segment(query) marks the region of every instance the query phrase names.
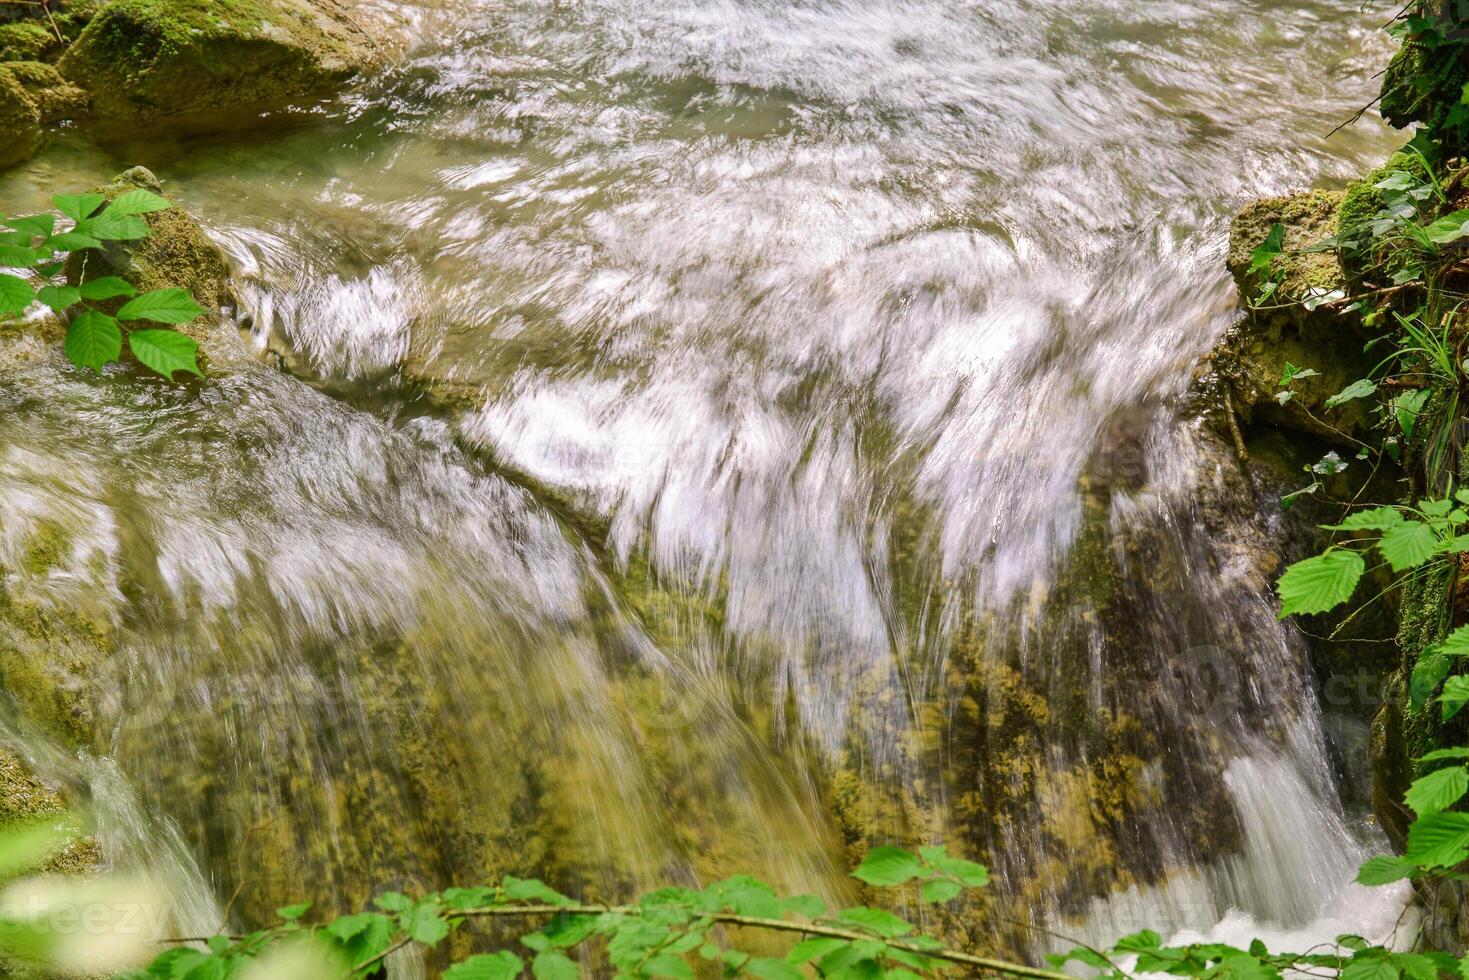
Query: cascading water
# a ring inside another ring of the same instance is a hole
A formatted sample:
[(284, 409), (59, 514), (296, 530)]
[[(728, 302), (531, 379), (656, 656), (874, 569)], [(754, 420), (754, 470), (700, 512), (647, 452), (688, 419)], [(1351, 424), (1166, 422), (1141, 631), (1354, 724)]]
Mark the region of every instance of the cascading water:
[[(379, 886), (449, 884), (514, 870), (597, 895), (748, 869), (792, 888), (844, 894), (847, 846), (892, 836), (949, 840), (998, 867), (1001, 911), (1100, 937), (1127, 928), (1390, 928), (1402, 896), (1342, 891), (1369, 840), (1342, 811), (1301, 646), (1276, 625), (1261, 578), (1193, 500), (1219, 467), (1169, 407), (1236, 308), (1220, 248), (1229, 210), (1249, 197), (1346, 177), (1387, 154), (1395, 137), (1370, 123), (1324, 139), (1369, 93), (1385, 53), (1357, 3), (775, 0), (402, 5), (420, 40), (403, 65), (340, 102), (241, 140), (217, 135), (97, 151), (64, 143), (0, 180), (7, 210), (141, 161), (208, 225), (235, 260), (250, 338), (213, 355), (220, 375), (200, 391), (78, 375), (44, 352), (10, 350), (0, 390), (0, 552), (13, 607), (77, 610), (29, 633), (2, 619), (5, 682), (27, 714), (13, 738), (51, 779), (86, 783), (56, 744), (123, 775), (162, 836), (176, 825), (200, 871), (177, 870), (249, 918), (301, 897), (350, 906)], [(1198, 698), (1198, 667), (1224, 671), (1227, 697)], [(38, 534), (57, 541), (51, 561), (33, 560)]]

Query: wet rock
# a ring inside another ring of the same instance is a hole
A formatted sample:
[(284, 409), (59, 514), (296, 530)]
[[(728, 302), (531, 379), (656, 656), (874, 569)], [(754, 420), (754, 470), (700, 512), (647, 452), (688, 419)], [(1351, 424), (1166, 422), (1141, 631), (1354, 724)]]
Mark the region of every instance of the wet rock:
[[(0, 749), (0, 827), (15, 822), (28, 821), (51, 816), (62, 817), (70, 809), (57, 791), (42, 783), (20, 757), (5, 749)], [(102, 864), (102, 851), (96, 839), (78, 834), (70, 840), (40, 868), (41, 872), (81, 875), (94, 873)]]
[[(221, 322), (220, 310), (235, 304), (225, 255), (183, 208), (175, 207), (146, 215), (150, 231), (147, 238), (134, 242), (109, 243), (105, 248), (75, 252), (68, 258), (65, 273), (71, 284), (105, 276), (122, 276), (140, 291), (171, 287), (186, 288), (207, 314), (178, 329), (202, 343)], [(135, 167), (120, 175), (112, 184), (96, 189), (110, 200), (128, 189), (143, 188), (160, 194), (163, 190), (155, 176), (145, 168)]]
[(320, 93), (358, 73), (376, 59), (379, 48), (342, 3), (331, 0), (112, 0), (91, 22), (59, 62), (61, 70), (71, 80), (93, 92), (97, 116), (108, 123), (131, 124), (194, 118), (226, 110), (254, 110), (272, 107)]
[(0, 61), (54, 61), (81, 32), (106, 0), (51, 0), (48, 11), (43, 12), (31, 6), (0, 7)]
[(45, 124), (85, 116), (89, 109), (90, 97), (84, 90), (66, 81), (54, 66), (38, 61), (18, 61), (4, 64), (0, 69), (10, 74), (19, 82), (35, 106), (41, 123)]
[[(1281, 283), (1270, 297), (1246, 313), (1211, 355), (1211, 366), (1226, 384), (1232, 405), (1245, 425), (1261, 424), (1303, 433), (1354, 451), (1373, 425), (1370, 399), (1357, 399), (1329, 409), (1325, 401), (1368, 373), (1375, 362), (1362, 348), (1367, 338), (1358, 317), (1329, 302), (1307, 309), (1306, 299), (1349, 295), (1349, 283), (1334, 250), (1306, 251), (1336, 233), (1343, 194), (1315, 190), (1293, 196), (1260, 200), (1238, 212), (1231, 225), (1228, 265), (1244, 297), (1257, 297), (1265, 281), (1264, 273), (1251, 270), (1253, 250), (1265, 240), (1274, 224), (1283, 224), (1285, 254), (1274, 259), (1271, 272)], [(1286, 363), (1315, 370), (1317, 375), (1292, 383), (1290, 400), (1276, 400)]]
[(64, 119), (75, 118), (87, 112), (88, 98), (85, 92), (64, 80), (52, 66), (37, 61), (19, 61), (0, 64), (0, 167), (9, 166), (29, 158), (40, 146), (44, 124)]
[(18, 78), (9, 71), (0, 70), (0, 167), (9, 166), (29, 158), (40, 145), (42, 133), (40, 112)]

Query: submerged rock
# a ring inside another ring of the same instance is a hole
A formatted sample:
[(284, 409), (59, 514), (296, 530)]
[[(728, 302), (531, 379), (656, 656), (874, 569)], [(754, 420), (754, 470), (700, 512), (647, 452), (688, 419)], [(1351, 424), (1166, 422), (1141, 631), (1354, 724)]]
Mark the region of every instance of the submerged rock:
[(93, 92), (97, 116), (106, 123), (135, 124), (233, 109), (261, 109), (313, 95), (356, 74), (373, 61), (377, 49), (368, 33), (334, 0), (113, 0), (92, 21), (59, 62), (65, 76)]

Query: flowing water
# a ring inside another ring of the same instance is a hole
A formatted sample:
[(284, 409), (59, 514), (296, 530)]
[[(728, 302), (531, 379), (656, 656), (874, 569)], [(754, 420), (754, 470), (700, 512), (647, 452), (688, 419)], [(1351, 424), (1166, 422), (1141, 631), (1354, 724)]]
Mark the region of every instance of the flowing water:
[[(73, 133), (0, 181), (5, 209), (42, 206), (45, 194), (146, 163), (229, 251), (239, 279), (242, 333), (213, 352), (219, 375), (201, 389), (63, 371), (55, 354), (10, 351), (0, 394), (0, 548), (14, 602), (69, 611), (63, 624), (8, 632), (7, 688), (25, 688), (9, 739), (48, 778), (89, 789), (113, 852), (164, 859), (192, 920), (258, 916), (294, 897), (351, 905), (379, 886), (435, 886), (518, 870), (592, 896), (749, 869), (791, 888), (854, 898), (842, 870), (866, 841), (943, 840), (996, 866), (996, 900), (970, 939), (1036, 945), (999, 918), (1052, 921), (1098, 937), (1133, 927), (1313, 934), (1390, 928), (1402, 897), (1343, 886), (1374, 839), (1340, 795), (1301, 642), (1276, 624), (1262, 582), (1190, 495), (1212, 466), (1169, 406), (1236, 311), (1222, 256), (1229, 213), (1250, 197), (1339, 182), (1380, 161), (1399, 139), (1371, 118), (1327, 140), (1325, 133), (1371, 97), (1387, 47), (1355, 0), (1265, 3), (1242, 0), (732, 0), (461, 3), (396, 6), (413, 47), (400, 66), (335, 100), (251, 133), (151, 139), (97, 149)], [(1228, 682), (1202, 703), (1190, 685), (1202, 666)]]

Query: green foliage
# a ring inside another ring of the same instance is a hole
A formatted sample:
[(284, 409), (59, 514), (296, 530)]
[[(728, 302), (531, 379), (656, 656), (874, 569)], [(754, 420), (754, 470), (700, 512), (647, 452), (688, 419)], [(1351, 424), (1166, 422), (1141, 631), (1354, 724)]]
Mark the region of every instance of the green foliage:
[[(1469, 551), (1469, 535), (1461, 533), (1469, 519), (1469, 511), (1464, 510), (1469, 493), (1461, 490), (1454, 499), (1424, 500), (1416, 506), (1377, 506), (1353, 512), (1340, 524), (1322, 526), (1326, 530), (1353, 532), (1365, 535), (1332, 547), (1322, 554), (1290, 565), (1278, 580), (1277, 589), (1282, 605), (1279, 617), (1326, 612), (1348, 601), (1368, 568), (1363, 555), (1374, 551), (1396, 573), (1427, 568), (1448, 561), (1450, 557)], [(1469, 637), (1456, 641), (1469, 653)]]
[[(72, 251), (104, 247), (108, 242), (135, 241), (149, 235), (144, 215), (172, 207), (168, 201), (145, 189), (122, 192), (109, 204), (101, 194), (55, 195), (53, 206), (71, 225), (60, 231), (56, 214), (0, 217), (0, 265), (13, 270), (25, 270), (25, 274), (0, 273), (0, 317), (21, 316), (39, 302), (69, 321), (64, 346), (68, 358), (79, 368), (98, 371), (122, 358), (123, 340), (139, 364), (169, 379), (178, 371), (199, 375), (196, 341), (178, 331), (140, 326), (147, 322), (176, 326), (190, 323), (204, 312), (184, 288), (163, 288), (138, 295), (133, 286), (117, 276), (101, 277), (74, 286), (58, 281), (64, 257)], [(126, 300), (114, 312), (97, 305)]]
[[(780, 897), (768, 884), (747, 876), (735, 876), (700, 889), (665, 887), (625, 906), (584, 906), (537, 880), (508, 877), (496, 886), (457, 888), (418, 897), (387, 891), (373, 900), (379, 911), (346, 915), (316, 926), (303, 923), (310, 905), (292, 905), (278, 911), (282, 924), (239, 937), (211, 936), (194, 946), (169, 949), (145, 968), (120, 975), (133, 980), (158, 977), (231, 977), (303, 937), (317, 948), (311, 979), (378, 976), (389, 953), (404, 948), (436, 949), (466, 922), (484, 919), (541, 919), (543, 926), (520, 934), (519, 948), (472, 954), (444, 971), (445, 980), (509, 980), (529, 970), (537, 980), (568, 980), (581, 974), (581, 963), (598, 972), (601, 958), (618, 977), (691, 979), (713, 962), (726, 975), (785, 980), (807, 976), (810, 969), (831, 977), (935, 976), (950, 971), (981, 966), (1059, 980), (1061, 975), (945, 949), (934, 939), (914, 935), (915, 925), (890, 911), (862, 905), (828, 914), (824, 902), (813, 896)], [(987, 868), (936, 847), (922, 847), (917, 854), (893, 847), (875, 848), (853, 874), (878, 889), (916, 885), (925, 901), (946, 901), (988, 881)], [(755, 956), (732, 945), (722, 926), (737, 925), (792, 937), (785, 957)]]

